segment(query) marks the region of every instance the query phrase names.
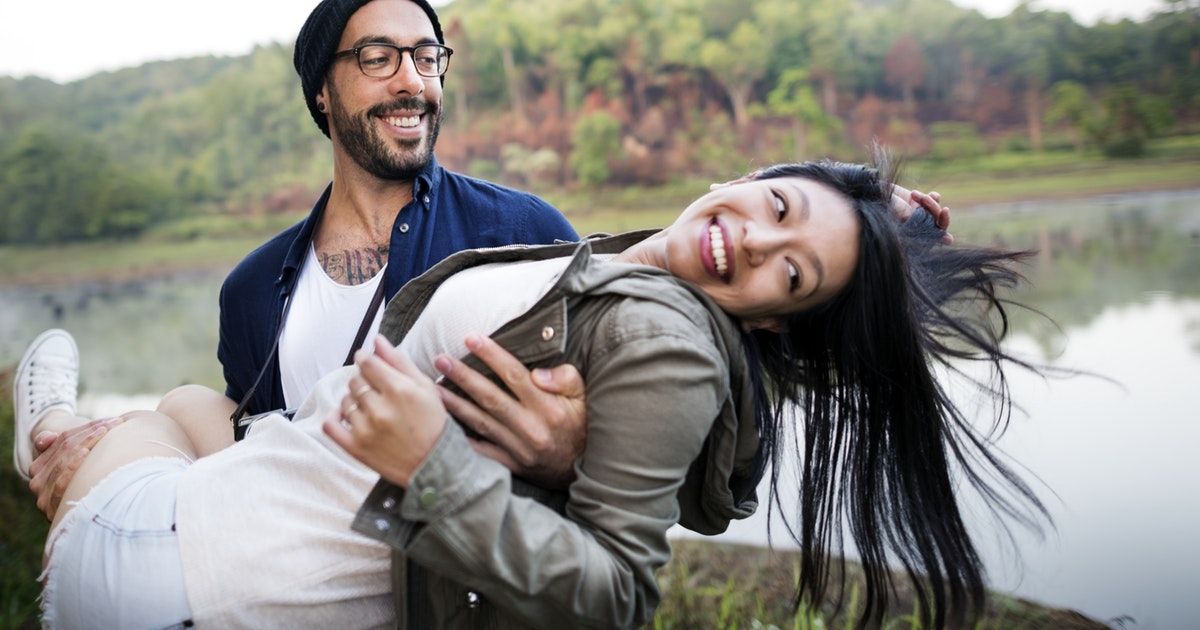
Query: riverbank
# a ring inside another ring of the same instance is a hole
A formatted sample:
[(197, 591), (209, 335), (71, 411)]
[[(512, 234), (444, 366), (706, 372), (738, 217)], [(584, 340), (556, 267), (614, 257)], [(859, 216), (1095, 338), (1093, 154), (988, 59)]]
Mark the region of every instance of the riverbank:
[[(796, 615), (792, 611), (792, 595), (798, 568), (798, 552), (693, 540), (674, 540), (672, 561), (657, 574), (663, 597), (656, 619), (646, 627), (658, 629), (701, 628), (852, 628), (862, 585), (859, 565), (848, 562), (846, 599), (840, 612), (829, 602)], [(37, 602), (42, 543), (48, 524), (35, 507), (25, 485), (8, 465), (0, 466), (0, 530), (0, 629), (37, 627)], [(1052, 607), (994, 592), (989, 599), (984, 615), (974, 627), (979, 629), (1048, 628), (1071, 630), (1089, 630), (1109, 627), (1074, 611)], [(10, 395), (13, 366), (0, 367), (0, 454), (12, 451), (13, 417)], [(901, 585), (894, 605), (888, 612), (884, 627), (919, 629), (912, 592)]]
[[(1072, 153), (1002, 154), (952, 163), (913, 162), (906, 169), (905, 182), (928, 191), (937, 189), (954, 212), (956, 222), (970, 216), (973, 206), (1002, 202), (1056, 200), (1164, 190), (1200, 189), (1200, 138), (1172, 138), (1155, 146), (1149, 157), (1136, 160), (1107, 160)], [(0, 286), (49, 286), (94, 281), (127, 281), (173, 276), (186, 271), (222, 273), (277, 231), (303, 218), (303, 212), (248, 219), (233, 217), (192, 217), (159, 227), (140, 239), (69, 244), (44, 247), (0, 246)], [(656, 188), (610, 189), (595, 191), (537, 191), (565, 213), (580, 234), (660, 227), (670, 223), (681, 209), (708, 186), (708, 181), (684, 180)]]

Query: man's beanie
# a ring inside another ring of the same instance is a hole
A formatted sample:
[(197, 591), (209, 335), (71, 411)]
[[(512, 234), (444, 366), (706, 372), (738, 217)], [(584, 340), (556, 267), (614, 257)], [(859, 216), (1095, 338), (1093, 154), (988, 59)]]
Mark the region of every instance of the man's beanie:
[[(326, 115), (317, 108), (316, 97), (322, 86), (343, 31), (350, 17), (369, 0), (323, 0), (313, 10), (302, 27), (296, 41), (294, 53), (294, 65), (301, 80), (303, 95), (311, 115), (325, 136), (330, 136)], [(429, 18), (439, 43), (445, 43), (442, 29), (436, 13), (426, 0), (410, 0), (422, 8)]]

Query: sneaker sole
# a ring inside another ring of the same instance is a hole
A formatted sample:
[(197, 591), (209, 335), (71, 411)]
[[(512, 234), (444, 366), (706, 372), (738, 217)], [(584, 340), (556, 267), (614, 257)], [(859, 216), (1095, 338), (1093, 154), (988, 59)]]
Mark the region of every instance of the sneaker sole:
[[(63, 329), (51, 329), (43, 332), (31, 342), (22, 358), (14, 375), (12, 390), (12, 397), (14, 408), (14, 423), (15, 433), (14, 440), (13, 463), (17, 472), (25, 481), (29, 481), (28, 468), (32, 463), (33, 450), (32, 439), (29, 434), (32, 427), (21, 427), (16, 422), (16, 418), (20, 415), (16, 406), (25, 401), (18, 401), (19, 376), (24, 372), (33, 355), (42, 344), (51, 337), (60, 334), (65, 334), (70, 341), (76, 356), (79, 356), (78, 349), (73, 337)], [(29, 454), (30, 461), (23, 466), (21, 462), (20, 453), (23, 451)]]

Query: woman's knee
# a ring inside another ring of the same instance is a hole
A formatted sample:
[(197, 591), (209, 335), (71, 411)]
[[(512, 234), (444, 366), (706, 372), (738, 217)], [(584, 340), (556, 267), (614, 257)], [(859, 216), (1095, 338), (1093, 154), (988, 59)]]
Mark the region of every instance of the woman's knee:
[(210, 406), (228, 400), (224, 395), (212, 389), (199, 385), (189, 384), (177, 387), (171, 390), (164, 395), (157, 407), (157, 411), (171, 417), (176, 417), (199, 406)]

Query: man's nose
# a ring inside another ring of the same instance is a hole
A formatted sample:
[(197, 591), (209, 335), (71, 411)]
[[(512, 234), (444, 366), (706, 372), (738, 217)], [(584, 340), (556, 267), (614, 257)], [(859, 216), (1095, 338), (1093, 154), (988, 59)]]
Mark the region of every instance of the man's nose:
[(418, 74), (412, 52), (405, 51), (401, 53), (400, 64), (396, 72), (389, 81), (390, 92), (394, 94), (406, 93), (412, 95), (418, 95), (424, 91), (424, 77)]

